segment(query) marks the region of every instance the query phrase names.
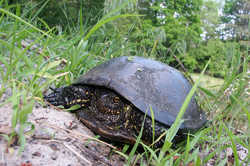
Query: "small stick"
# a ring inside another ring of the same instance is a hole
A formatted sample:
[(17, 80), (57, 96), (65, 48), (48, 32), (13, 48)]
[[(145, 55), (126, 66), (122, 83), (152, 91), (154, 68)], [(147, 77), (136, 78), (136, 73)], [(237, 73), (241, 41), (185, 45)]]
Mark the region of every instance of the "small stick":
[(170, 48), (169, 48), (167, 52), (167, 53), (170, 52), (171, 52), (171, 54), (179, 64), (180, 65), (182, 69), (185, 74), (185, 75), (192, 84), (194, 84), (194, 82), (190, 75), (189, 75), (187, 70), (179, 58), (175, 55), (174, 54)]
[(117, 148), (113, 146), (112, 145), (102, 141), (96, 138), (86, 135), (83, 134), (75, 131), (70, 131), (72, 130), (62, 128), (58, 126), (53, 125), (45, 124), (47, 126), (53, 128), (57, 130), (62, 130), (66, 132), (70, 135), (74, 137), (79, 139), (80, 138), (76, 136), (79, 136), (89, 139), (93, 140), (108, 146), (108, 147), (112, 147), (110, 148), (117, 150)]
[(77, 152), (75, 150), (65, 143), (62, 143), (64, 146), (74, 153), (74, 154), (87, 163), (88, 163), (88, 165), (92, 166), (92, 163), (86, 159)]

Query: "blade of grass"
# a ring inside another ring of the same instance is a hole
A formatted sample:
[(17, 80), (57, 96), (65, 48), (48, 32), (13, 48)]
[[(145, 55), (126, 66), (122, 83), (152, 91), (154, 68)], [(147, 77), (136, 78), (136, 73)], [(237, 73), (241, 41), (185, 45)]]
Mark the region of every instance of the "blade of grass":
[[(39, 15), (42, 10), (44, 10), (45, 6), (47, 5), (50, 0), (48, 0), (44, 2), (43, 5), (38, 8), (35, 9), (38, 9), (34, 15), (31, 16), (33, 17), (29, 20), (32, 21)], [(37, 3), (37, 5), (38, 5), (38, 4)]]
[(189, 160), (190, 155), (189, 157), (189, 151), (191, 150), (190, 141), (190, 137), (188, 134), (187, 140), (186, 147), (185, 145), (184, 159), (184, 164), (187, 165)]
[(111, 21), (115, 20), (119, 18), (130, 17), (138, 17), (143, 15), (133, 14), (123, 14), (121, 15), (113, 16), (109, 18), (105, 19), (104, 19), (100, 21), (94, 26), (90, 29), (90, 30), (86, 35), (84, 38), (84, 40), (88, 40), (89, 37), (97, 30), (102, 26), (107, 23)]
[(118, 151), (116, 151), (114, 152), (120, 155), (126, 159), (124, 160), (128, 160), (129, 159), (128, 155), (125, 154), (125, 153)]
[(151, 116), (152, 122), (152, 126), (153, 132), (152, 130), (153, 134), (152, 132), (153, 136), (153, 137), (152, 140), (153, 138), (152, 142), (154, 143), (155, 139), (155, 123), (154, 112), (151, 106), (150, 107)]
[(214, 94), (213, 93), (213, 92), (203, 87), (200, 87), (199, 85), (199, 89), (200, 89), (207, 95), (211, 97), (214, 97), (215, 99), (216, 95)]
[(136, 140), (136, 142), (133, 147), (130, 153), (129, 152), (128, 160), (126, 164), (126, 166), (130, 166), (134, 155), (139, 144), (141, 139), (144, 127), (144, 123), (146, 118), (147, 113), (146, 112), (144, 118), (141, 129), (140, 128), (140, 132)]
[(82, 2), (81, 4), (79, 13), (80, 13), (79, 19), (81, 20), (79, 20), (80, 24), (80, 34), (84, 34), (83, 27), (83, 14), (82, 16), (83, 11), (82, 6)]
[(235, 165), (238, 166), (239, 166), (239, 157), (238, 157), (236, 145), (234, 140), (234, 136), (232, 132), (232, 131), (229, 130), (223, 122), (222, 121), (223, 126), (227, 133), (229, 137), (232, 144), (232, 148), (234, 156)]
[(151, 154), (153, 158), (155, 160), (157, 160), (157, 156), (154, 150), (153, 149), (146, 145), (142, 142), (140, 144), (148, 151), (150, 152), (150, 156)]
[(195, 162), (195, 166), (200, 166), (201, 164), (201, 160), (199, 156), (197, 155), (196, 161)]
[(187, 108), (190, 101), (195, 92), (198, 87), (200, 80), (204, 73), (207, 68), (207, 67), (210, 62), (210, 60), (209, 60), (202, 72), (200, 76), (197, 81), (196, 81), (194, 85), (187, 96), (178, 114), (175, 121), (168, 131), (166, 136), (166, 140), (160, 153), (159, 157), (159, 161), (161, 161), (162, 160), (165, 153), (168, 149), (169, 148), (169, 144), (167, 143), (166, 142), (171, 142), (176, 134), (182, 122), (183, 122), (182, 117), (184, 115), (186, 108)]
[(118, 6), (118, 7), (107, 14), (102, 18), (105, 19), (116, 13), (122, 9), (126, 7), (124, 6), (127, 6), (129, 2), (124, 2), (123, 4)]
[(49, 35), (48, 32), (43, 32), (45, 31), (41, 30), (38, 28), (29, 23), (21, 18), (10, 12), (2, 8), (0, 8), (0, 12), (1, 12), (10, 16), (27, 25), (37, 31), (41, 33), (50, 38), (51, 38), (53, 37)]
[(13, 110), (12, 115), (11, 124), (13, 129), (15, 128), (18, 122), (18, 110), (19, 102), (20, 98), (19, 100), (21, 94), (18, 95), (17, 88), (15, 83), (13, 80), (13, 83), (12, 88), (13, 88), (12, 92), (13, 94), (11, 98), (10, 99), (12, 103), (13, 106), (12, 107)]
[(240, 105), (241, 109), (245, 112), (248, 119), (248, 127), (250, 127), (250, 113), (248, 109), (247, 111), (247, 109), (240, 100), (233, 95), (230, 96)]

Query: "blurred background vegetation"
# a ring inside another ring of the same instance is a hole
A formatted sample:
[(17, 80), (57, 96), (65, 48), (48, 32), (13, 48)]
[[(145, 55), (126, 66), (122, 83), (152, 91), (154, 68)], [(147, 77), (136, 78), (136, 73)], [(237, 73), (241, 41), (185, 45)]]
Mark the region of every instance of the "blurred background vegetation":
[[(218, 77), (224, 77), (226, 69), (231, 61), (232, 57), (227, 53), (232, 50), (236, 51), (242, 57), (247, 57), (250, 51), (245, 51), (250, 45), (249, 37), (250, 25), (249, 21), (250, 17), (250, 2), (247, 0), (228, 0), (224, 1), (204, 0), (173, 0), (169, 1), (165, 0), (69, 0), (12, 0), (4, 2), (12, 12), (16, 12), (17, 6), (21, 6), (22, 16), (35, 21), (38, 27), (47, 30), (53, 28), (58, 33), (65, 31), (72, 34), (79, 35), (83, 35), (104, 16), (115, 9), (121, 8), (112, 14), (132, 13), (142, 15), (139, 17), (126, 17), (107, 23), (93, 35), (89, 38), (89, 42), (102, 43), (106, 43), (107, 53), (102, 52), (103, 56), (140, 55), (154, 57), (175, 67), (180, 68), (179, 64), (177, 60), (180, 60), (188, 71), (193, 72), (200, 72), (210, 58), (212, 60), (208, 67), (207, 74)], [(79, 33), (80, 23), (83, 28), (80, 34)], [(120, 48), (126, 48), (121, 53)], [(107, 47), (117, 47), (111, 49)]]

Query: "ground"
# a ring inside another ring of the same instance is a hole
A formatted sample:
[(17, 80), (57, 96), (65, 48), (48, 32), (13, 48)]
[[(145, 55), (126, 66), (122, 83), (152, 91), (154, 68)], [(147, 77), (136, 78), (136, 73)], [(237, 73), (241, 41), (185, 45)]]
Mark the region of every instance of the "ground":
[[(35, 130), (32, 136), (27, 136), (27, 141), (23, 153), (19, 154), (18, 153), (20, 146), (14, 143), (12, 147), (7, 148), (7, 142), (4, 138), (0, 136), (0, 166), (40, 166), (44, 165), (63, 166), (77, 166), (84, 165), (88, 166), (103, 165), (124, 165), (124, 160), (117, 154), (111, 153), (111, 148), (104, 144), (94, 141), (90, 141), (85, 137), (94, 137), (95, 135), (78, 121), (74, 115), (70, 113), (60, 111), (50, 108), (36, 107), (29, 117), (29, 121), (35, 125)], [(6, 134), (10, 132), (12, 109), (9, 105), (7, 105), (0, 108), (0, 134)]]

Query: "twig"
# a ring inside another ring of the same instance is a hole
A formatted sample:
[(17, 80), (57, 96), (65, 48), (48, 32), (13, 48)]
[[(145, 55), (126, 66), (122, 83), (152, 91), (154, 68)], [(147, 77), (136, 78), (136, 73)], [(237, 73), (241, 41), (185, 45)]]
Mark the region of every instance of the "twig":
[(72, 152), (78, 157), (84, 161), (84, 162), (89, 163), (87, 164), (91, 166), (92, 164), (92, 163), (81, 155), (68, 145), (64, 142), (62, 141), (64, 140), (61, 141), (53, 139), (51, 140), (46, 140), (46, 142), (51, 142), (55, 143), (62, 144)]
[(92, 166), (92, 163), (86, 159), (77, 152), (75, 150), (65, 143), (62, 143), (63, 145), (71, 151), (77, 156), (81, 159), (84, 160), (87, 164), (88, 162), (88, 165)]
[(109, 147), (113, 149), (117, 150), (117, 148), (113, 146), (112, 145), (102, 141), (96, 138), (86, 135), (83, 134), (75, 131), (70, 131), (72, 130), (62, 128), (58, 126), (48, 124), (44, 124), (47, 126), (53, 128), (57, 130), (62, 130), (66, 132), (71, 136), (75, 137), (75, 138), (79, 139), (80, 138), (76, 136), (79, 136), (89, 139), (93, 140), (108, 146)]
[(185, 74), (185, 75), (192, 84), (194, 84), (194, 82), (190, 75), (189, 75), (187, 70), (179, 58), (175, 55), (174, 54), (170, 48), (168, 48), (167, 53), (170, 52), (171, 52), (170, 55), (172, 55), (181, 67), (183, 71)]

